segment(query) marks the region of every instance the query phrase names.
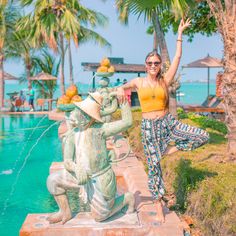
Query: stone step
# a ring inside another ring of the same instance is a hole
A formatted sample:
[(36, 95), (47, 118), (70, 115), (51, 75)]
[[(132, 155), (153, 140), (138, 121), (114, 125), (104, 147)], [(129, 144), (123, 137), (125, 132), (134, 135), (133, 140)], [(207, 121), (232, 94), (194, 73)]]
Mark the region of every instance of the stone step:
[[(26, 219), (20, 231), (20, 236), (79, 236), (104, 236), (118, 236), (122, 235), (127, 236), (136, 236), (140, 235), (145, 236), (183, 236), (183, 231), (181, 227), (176, 222), (168, 223), (161, 224), (155, 220), (155, 214), (146, 214), (145, 217), (146, 224), (140, 224), (140, 220), (137, 213), (127, 214), (120, 213), (107, 220), (103, 222), (97, 222), (91, 217), (90, 213), (80, 213), (65, 224), (63, 225), (59, 223), (55, 224), (49, 224), (46, 219), (50, 214), (29, 214)], [(171, 213), (167, 215), (166, 219), (168, 222), (170, 218), (173, 218), (173, 214)]]

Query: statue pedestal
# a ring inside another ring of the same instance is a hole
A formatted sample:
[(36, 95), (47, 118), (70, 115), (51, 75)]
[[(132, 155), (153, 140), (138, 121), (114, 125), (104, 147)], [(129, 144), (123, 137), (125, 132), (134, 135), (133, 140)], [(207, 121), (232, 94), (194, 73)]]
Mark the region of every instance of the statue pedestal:
[[(183, 222), (181, 222), (176, 213), (165, 209), (166, 213), (166, 221), (164, 224), (160, 224), (156, 219), (156, 210), (152, 200), (152, 198), (147, 185), (147, 174), (145, 173), (143, 164), (135, 157), (133, 153), (131, 153), (125, 160), (113, 165), (113, 169), (117, 177), (117, 183), (118, 193), (121, 194), (127, 191), (134, 193), (136, 202), (136, 212), (131, 214), (124, 214), (120, 212), (103, 222), (97, 222), (91, 217), (89, 212), (83, 212), (79, 213), (72, 219), (63, 225), (59, 223), (50, 225), (46, 219), (49, 214), (29, 214), (26, 218), (20, 231), (20, 236), (58, 236), (56, 235), (65, 236), (90, 236), (88, 235), (95, 236), (117, 236), (170, 236), (183, 236), (183, 229), (185, 228)], [(61, 163), (53, 163), (50, 169), (50, 172), (56, 171), (64, 167)], [(119, 147), (119, 153), (124, 153), (127, 147), (124, 144)]]
[(79, 213), (79, 214), (64, 225), (57, 223), (59, 224), (50, 225), (46, 219), (49, 214), (36, 214), (28, 215), (22, 228), (19, 235), (24, 236), (34, 235), (41, 236), (53, 236), (64, 235), (76, 236), (78, 235), (83, 236), (94, 235), (92, 236), (101, 235), (124, 235), (124, 232), (126, 233), (125, 235), (132, 235), (133, 228), (140, 228), (139, 221), (136, 213), (130, 214), (131, 215), (118, 214), (108, 220), (101, 223), (96, 221), (92, 218), (88, 212)]

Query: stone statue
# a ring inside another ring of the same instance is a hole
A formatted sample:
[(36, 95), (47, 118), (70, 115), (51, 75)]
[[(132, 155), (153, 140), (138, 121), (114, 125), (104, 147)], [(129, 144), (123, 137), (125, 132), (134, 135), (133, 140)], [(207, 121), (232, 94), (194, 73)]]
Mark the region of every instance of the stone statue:
[(71, 145), (65, 145), (64, 154), (64, 165), (65, 169), (51, 174), (47, 180), (47, 186), (49, 191), (54, 197), (59, 207), (59, 211), (49, 216), (47, 220), (51, 223), (62, 222), (63, 224), (72, 218), (72, 216), (66, 192), (70, 189), (80, 191), (81, 187), (85, 189), (93, 218), (97, 221), (103, 221), (110, 217), (127, 205), (128, 205), (128, 213), (134, 211), (134, 195), (128, 192), (118, 197), (116, 196), (117, 188), (115, 175), (111, 167), (106, 146), (106, 138), (121, 132), (129, 128), (132, 124), (132, 114), (128, 103), (121, 104), (122, 119), (120, 120), (108, 123), (103, 123), (100, 113), (102, 98), (98, 92), (90, 94), (84, 101), (74, 103), (76, 107), (70, 114), (71, 129), (67, 132), (74, 132), (74, 143), (69, 139), (64, 141), (72, 143)]
[[(109, 79), (105, 77), (103, 77), (100, 81), (101, 85), (103, 88), (99, 90), (99, 92), (102, 98), (102, 105), (100, 110), (100, 114), (103, 122), (110, 122), (111, 120), (111, 114), (115, 112), (117, 110), (118, 106), (118, 102), (116, 96), (116, 92), (112, 91), (112, 89), (110, 93), (107, 87), (109, 83)], [(60, 136), (60, 138), (62, 141), (62, 145), (63, 159), (64, 157), (64, 149), (68, 150), (66, 152), (71, 154), (73, 156), (75, 151), (75, 147), (74, 140), (75, 140), (74, 135), (75, 135), (74, 128), (76, 128), (76, 125), (71, 117), (73, 117), (73, 113), (66, 111), (65, 114), (65, 120), (67, 131)], [(115, 154), (114, 150), (110, 150), (108, 156), (109, 154), (110, 159), (114, 160), (115, 158)]]
[[(111, 120), (111, 114), (117, 110), (118, 106), (118, 104), (117, 100), (113, 95), (112, 97), (113, 91), (112, 93), (113, 89), (108, 87), (109, 83), (110, 82), (108, 77), (102, 77), (99, 81), (100, 88), (97, 89), (97, 90), (101, 95), (103, 99), (101, 111), (101, 114), (103, 122), (110, 122)], [(106, 115), (102, 113), (105, 113), (106, 110)]]

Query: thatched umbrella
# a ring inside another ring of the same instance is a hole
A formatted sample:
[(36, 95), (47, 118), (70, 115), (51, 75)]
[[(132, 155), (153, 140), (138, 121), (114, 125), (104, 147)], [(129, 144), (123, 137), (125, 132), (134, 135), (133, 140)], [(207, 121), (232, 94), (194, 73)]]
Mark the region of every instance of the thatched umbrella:
[(47, 73), (42, 72), (32, 77), (29, 77), (29, 80), (35, 81), (33, 80), (42, 81), (50, 81), (57, 80), (57, 78)]
[(209, 56), (209, 54), (208, 53), (207, 57), (194, 61), (188, 64), (181, 66), (184, 68), (207, 68), (208, 74), (207, 81), (208, 97), (209, 95), (209, 88), (210, 72), (210, 68), (218, 68), (223, 67), (223, 65), (220, 59)]
[[(39, 83), (42, 87), (42, 88), (43, 94), (45, 90), (44, 87), (43, 83), (39, 81), (57, 81), (57, 77), (56, 77), (44, 72), (42, 72), (32, 77), (29, 77), (29, 80), (33, 81), (37, 81), (37, 83)], [(49, 91), (50, 99), (47, 99), (48, 103), (49, 110), (51, 110), (52, 106), (52, 102), (53, 90), (49, 88)]]
[[(4, 80), (18, 80), (20, 79), (6, 72), (4, 72), (4, 76), (3, 74)], [(2, 76), (2, 72), (0, 69), (0, 76)]]

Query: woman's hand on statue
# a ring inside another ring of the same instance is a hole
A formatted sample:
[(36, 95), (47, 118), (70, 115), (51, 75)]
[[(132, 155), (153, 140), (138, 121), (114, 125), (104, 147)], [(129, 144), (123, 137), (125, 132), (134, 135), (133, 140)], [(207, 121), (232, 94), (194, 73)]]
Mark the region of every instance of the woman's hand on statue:
[(187, 28), (191, 25), (191, 20), (188, 18), (185, 22), (183, 18), (182, 18), (179, 25), (178, 29), (178, 33), (180, 33), (180, 34)]
[(114, 91), (109, 93), (109, 97), (110, 101), (112, 99), (114, 99), (114, 97), (117, 97), (117, 91)]
[(120, 104), (124, 103), (126, 100), (125, 92), (123, 88), (122, 87), (118, 87), (117, 90), (117, 97)]

